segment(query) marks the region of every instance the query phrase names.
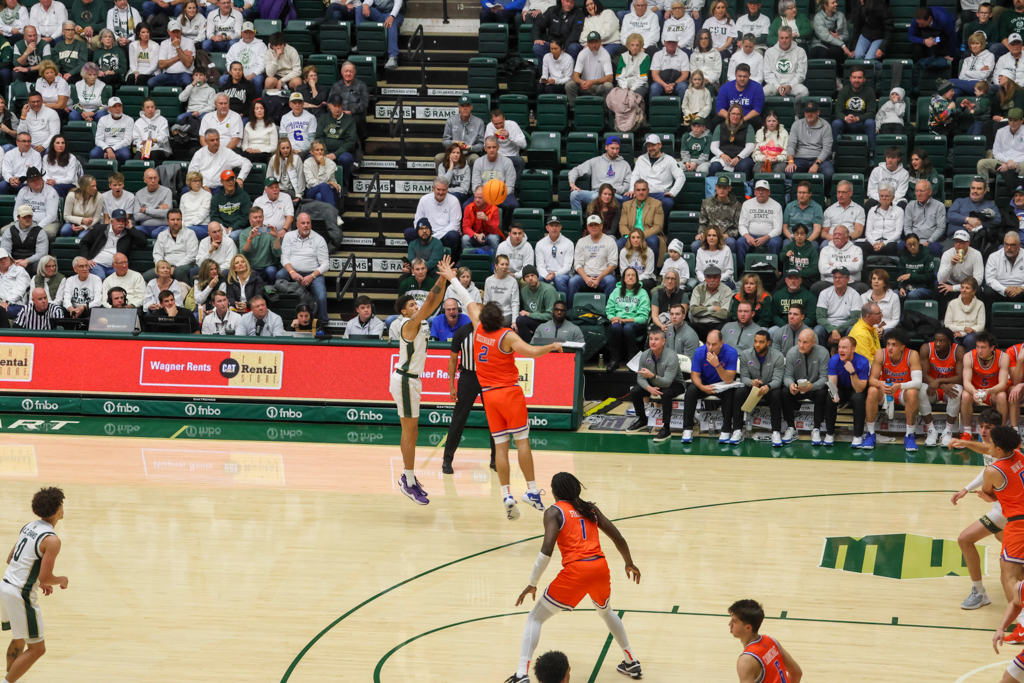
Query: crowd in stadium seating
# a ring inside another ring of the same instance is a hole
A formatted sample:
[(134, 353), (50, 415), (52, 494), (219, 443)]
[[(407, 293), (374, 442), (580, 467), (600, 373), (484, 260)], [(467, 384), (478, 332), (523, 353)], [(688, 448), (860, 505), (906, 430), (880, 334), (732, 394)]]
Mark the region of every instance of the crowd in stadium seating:
[[(540, 94), (565, 94), (571, 120), (580, 95), (597, 95), (605, 100), (604, 153), (568, 170), (569, 203), (585, 225), (582, 235), (567, 229), (564, 209), (548, 219), (549, 238), (534, 234), (535, 268), (577, 314), (586, 312), (577, 293), (600, 294), (607, 326), (604, 351), (612, 371), (643, 349), (633, 396), (639, 429), (646, 428), (644, 401), (663, 403), (684, 395), (684, 442), (692, 437), (696, 400), (717, 391), (724, 422), (720, 441), (742, 440), (742, 406), (751, 387), (760, 387), (772, 414), (773, 443), (779, 446), (795, 438), (794, 415), (799, 399), (815, 402), (813, 441), (832, 445), (835, 427), (834, 403), (824, 393), (829, 376), (855, 414), (855, 446), (872, 447), (879, 401), (891, 392), (878, 382), (877, 352), (887, 342), (906, 349), (912, 338), (936, 343), (920, 348), (925, 377), (899, 384), (911, 429), (919, 414), (927, 425), (929, 446), (938, 441), (928, 405), (945, 397), (950, 418), (941, 440), (948, 443), (958, 413), (968, 421), (974, 401), (988, 402), (1015, 421), (1020, 412), (1021, 353), (999, 355), (993, 335), (993, 305), (1024, 302), (1024, 257), (1020, 252), (1024, 206), (1024, 0), (1000, 8), (988, 3), (960, 3), (960, 13), (940, 5), (921, 5), (905, 30), (894, 27), (892, 8), (883, 0), (820, 1), (811, 16), (795, 0), (781, 0), (774, 20), (762, 15), (760, 1), (745, 2), (747, 12), (734, 19), (725, 0), (633, 1), (627, 11), (606, 10), (599, 0), (548, 2), (504, 5), (504, 15), (483, 11), (480, 20), (532, 25)], [(530, 140), (497, 108), (486, 131), (467, 96), (447, 123), (433, 204), (447, 191), (458, 194), (444, 231), (465, 254), (500, 251), (522, 232), (516, 195), (530, 156)], [(670, 94), (683, 113), (675, 137), (646, 131), (655, 99)], [(703, 184), (695, 240), (672, 224), (688, 183)], [(808, 60), (835, 60), (834, 100), (808, 88)], [(914, 64), (886, 63), (887, 92), (875, 93), (897, 29), (905, 31)], [(876, 163), (836, 178), (841, 146), (850, 141)], [(962, 360), (966, 370), (952, 382), (929, 375), (928, 353)], [(510, 194), (499, 207), (489, 207), (477, 190), (493, 178), (505, 182)], [(1015, 386), (979, 383), (981, 373), (1002, 363)], [(924, 146), (908, 145), (908, 136), (940, 141), (951, 157), (933, 158)], [(455, 241), (457, 202), (464, 202), (463, 243)], [(954, 179), (952, 197), (945, 185), (946, 169), (965, 167)], [(685, 356), (694, 371), (687, 375), (667, 348)], [(957, 150), (961, 134), (985, 144)], [(631, 160), (632, 134), (644, 142)], [(435, 218), (418, 210), (421, 229)], [(947, 390), (957, 382), (967, 387), (961, 396)], [(451, 172), (456, 164), (470, 169), (458, 177)], [(667, 423), (655, 440), (670, 438)], [(780, 435), (783, 416), (791, 429)]]

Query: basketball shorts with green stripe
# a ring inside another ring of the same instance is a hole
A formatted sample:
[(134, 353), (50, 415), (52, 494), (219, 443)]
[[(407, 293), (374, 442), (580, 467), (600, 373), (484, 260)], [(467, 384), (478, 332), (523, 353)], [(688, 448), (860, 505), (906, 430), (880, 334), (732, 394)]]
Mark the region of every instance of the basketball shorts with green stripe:
[(10, 631), (12, 639), (19, 640), (24, 640), (28, 643), (35, 643), (43, 641), (43, 616), (37, 602), (37, 592), (34, 591), (25, 596), (22, 590), (4, 582), (0, 582), (0, 620), (4, 631)]
[(420, 413), (420, 400), (422, 388), (422, 381), (417, 377), (413, 377), (396, 371), (391, 374), (390, 385), (390, 392), (397, 405), (399, 417), (408, 418), (418, 418)]

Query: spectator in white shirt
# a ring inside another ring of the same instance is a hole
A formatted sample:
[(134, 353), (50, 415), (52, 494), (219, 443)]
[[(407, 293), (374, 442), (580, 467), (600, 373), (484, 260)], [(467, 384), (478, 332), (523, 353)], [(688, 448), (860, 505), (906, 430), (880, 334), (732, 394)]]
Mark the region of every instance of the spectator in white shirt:
[[(168, 230), (161, 232), (155, 241), (153, 249), (153, 262), (163, 260), (169, 263), (174, 269), (173, 278), (187, 284), (192, 281), (191, 270), (199, 250), (199, 242), (194, 231), (183, 228), (181, 211), (177, 209), (172, 209), (167, 213)], [(144, 276), (148, 283), (157, 275), (154, 269), (146, 272)]]
[(651, 70), (652, 83), (649, 96), (654, 97), (666, 95), (682, 97), (685, 93), (690, 71), (689, 59), (686, 53), (679, 47), (676, 36), (672, 35), (667, 38), (663, 49), (659, 50), (652, 59)]
[(43, 177), (39, 170), (34, 167), (30, 167), (24, 179), (25, 183), (19, 191), (15, 203), (19, 207), (28, 205), (32, 209), (34, 223), (43, 228), (51, 240), (56, 238), (60, 225), (57, 221), (60, 200), (59, 196), (52, 186), (45, 184)]
[(623, 16), (619, 35), (624, 38), (635, 33), (641, 35), (644, 39), (644, 49), (652, 57), (657, 50), (661, 34), (661, 24), (655, 10), (649, 10), (647, 0), (633, 0), (630, 11)]
[(564, 94), (566, 86), (572, 79), (572, 74), (575, 67), (574, 59), (564, 50), (561, 38), (553, 38), (549, 43), (550, 52), (544, 56), (540, 83), (544, 86), (544, 94)]
[(101, 306), (103, 300), (102, 295), (103, 284), (101, 279), (90, 271), (87, 258), (80, 256), (76, 256), (72, 263), (76, 276), (66, 278), (61, 284), (55, 303), (61, 305), (68, 313), (69, 317), (83, 319), (88, 318), (90, 309)]
[(0, 305), (6, 309), (9, 316), (13, 317), (20, 313), (26, 302), (31, 282), (31, 278), (25, 269), (15, 264), (6, 249), (0, 248)]
[(38, 31), (41, 40), (51, 44), (61, 37), (63, 24), (68, 18), (67, 8), (60, 2), (53, 0), (43, 0), (32, 6), (29, 12), (29, 21)]
[[(271, 177), (267, 177), (264, 182), (265, 188), (264, 193), (253, 202), (253, 207), (260, 207), (263, 211), (263, 225), (280, 230), (290, 231), (294, 220), (294, 206), (290, 196), (281, 192), (278, 179)], [(236, 231), (238, 235), (232, 235), (236, 242), (241, 238), (243, 231)]]
[(26, 174), (29, 167), (41, 168), (42, 162), (41, 155), (31, 147), (31, 135), (27, 132), (19, 132), (16, 139), (17, 147), (8, 151), (3, 156), (3, 160), (0, 164), (0, 174), (3, 178), (0, 182), (0, 193), (7, 194), (17, 194), (22, 184), (21, 178)]
[(182, 36), (182, 27), (178, 19), (171, 19), (167, 27), (169, 37), (161, 43), (158, 53), (158, 67), (162, 72), (150, 78), (147, 84), (150, 88), (161, 86), (177, 86), (183, 89), (192, 83), (192, 74), (196, 50), (193, 41)]
[(219, 93), (214, 99), (215, 110), (204, 115), (201, 122), (199, 132), (201, 145), (206, 145), (205, 134), (211, 130), (216, 130), (221, 136), (223, 145), (232, 151), (241, 144), (243, 131), (243, 123), (240, 115), (230, 110), (230, 100), (227, 94)]
[[(239, 62), (242, 66), (244, 78), (251, 81), (258, 97), (263, 91), (265, 79), (265, 56), (268, 46), (261, 40), (256, 38), (254, 24), (245, 20), (242, 26), (240, 41), (234, 43), (228, 51), (226, 58), (227, 63)], [(228, 81), (226, 75), (221, 80), (222, 84)]]
[(832, 240), (820, 251), (819, 260), (819, 271), (824, 281), (811, 286), (811, 294), (816, 294), (826, 287), (828, 281), (831, 277), (833, 270), (840, 267), (846, 268), (849, 273), (851, 282), (858, 282), (864, 266), (864, 258), (862, 250), (850, 239), (850, 231), (848, 227), (843, 225), (837, 225), (832, 231)]
[(343, 338), (348, 339), (353, 335), (381, 337), (385, 329), (384, 323), (373, 314), (373, 304), (370, 298), (364, 295), (356, 298), (356, 316), (348, 321)]
[(985, 284), (984, 289), (989, 319), (992, 320), (991, 309), (992, 303), (1024, 301), (1024, 256), (1021, 252), (1021, 239), (1017, 231), (1008, 231), (1003, 238), (1003, 252), (994, 252), (988, 257), (985, 270)]
[(508, 238), (498, 246), (495, 255), (503, 255), (509, 258), (508, 273), (518, 280), (522, 278), (522, 269), (528, 265), (534, 265), (535, 257), (533, 248), (527, 240), (523, 227), (518, 223), (513, 223), (510, 228)]
[(221, 186), (220, 176), (223, 171), (238, 168), (236, 175), (239, 182), (243, 182), (252, 169), (252, 162), (236, 153), (232, 150), (220, 144), (220, 134), (215, 130), (210, 129), (204, 134), (205, 145), (195, 153), (188, 167), (188, 172), (198, 172), (202, 174), (204, 188), (210, 191)]
[(750, 80), (762, 85), (764, 84), (764, 59), (762, 55), (755, 47), (756, 38), (751, 34), (746, 34), (740, 44), (741, 49), (736, 52), (730, 60), (728, 68), (728, 80), (735, 80), (735, 72), (738, 65), (747, 64), (750, 69)]
[(553, 285), (557, 291), (563, 294), (567, 293), (569, 281), (573, 274), (573, 266), (575, 251), (575, 245), (567, 238), (561, 234), (562, 224), (558, 218), (553, 217), (548, 220), (546, 228), (548, 234), (539, 240), (535, 248), (535, 258), (540, 280)]
[(208, 226), (208, 236), (200, 241), (194, 261), (196, 265), (190, 272), (190, 276), (193, 280), (198, 275), (200, 263), (208, 259), (217, 263), (221, 270), (221, 277), (226, 279), (232, 260), (238, 252), (236, 243), (230, 239), (225, 239), (223, 228), (218, 222), (211, 222)]
[(688, 50), (692, 50), (694, 46), (695, 30), (694, 20), (686, 10), (686, 2), (682, 0), (671, 0), (669, 15), (662, 26), (661, 41), (665, 44), (671, 35), (676, 38), (680, 48)]
[(105, 278), (103, 282), (102, 298), (104, 307), (110, 307), (108, 292), (115, 287), (123, 288), (129, 306), (141, 306), (145, 296), (146, 283), (141, 273), (130, 269), (127, 255), (116, 251), (112, 260), (114, 273)]
[(587, 233), (576, 244), (574, 255), (574, 264), (575, 274), (571, 277), (567, 287), (567, 301), (571, 303), (577, 292), (602, 292), (609, 297), (617, 284), (614, 274), (618, 264), (618, 248), (614, 238), (603, 233), (603, 223), (599, 216), (590, 216), (587, 221)]
[(283, 336), (284, 332), (283, 322), (280, 316), (268, 309), (265, 298), (261, 295), (255, 295), (250, 300), (250, 311), (242, 316), (236, 331), (237, 336), (251, 336), (272, 337)]
[(123, 114), (123, 105), (119, 97), (110, 97), (107, 106), (108, 116), (103, 117), (97, 122), (96, 135), (95, 139), (96, 145), (90, 153), (90, 158), (95, 159), (103, 158), (123, 163), (131, 158), (131, 145), (134, 134), (134, 120), (130, 117)]
[(241, 38), (241, 30), (243, 22), (243, 16), (238, 10), (234, 9), (232, 0), (219, 0), (219, 11), (208, 13), (207, 18), (207, 32), (208, 38), (202, 42), (202, 49), (208, 52), (227, 52), (231, 46)]
[(203, 320), (201, 333), (205, 335), (221, 335), (234, 334), (240, 324), (242, 316), (230, 308), (227, 294), (222, 291), (218, 291), (213, 294), (213, 312), (206, 315)]
[(491, 122), (487, 124), (485, 131), (485, 137), (493, 136), (497, 138), (499, 147), (499, 154), (509, 158), (515, 169), (517, 177), (522, 177), (525, 167), (525, 163), (521, 155), (522, 150), (526, 150), (527, 144), (525, 136), (519, 125), (515, 121), (507, 120), (500, 108), (491, 111)]
[(970, 246), (970, 234), (965, 230), (958, 230), (953, 236), (953, 247), (943, 253), (937, 275), (938, 288), (946, 300), (959, 296), (962, 282), (972, 276), (978, 283), (975, 293), (980, 295), (985, 276), (985, 265), (984, 260), (980, 252)]
[(754, 198), (742, 203), (738, 222), (740, 237), (737, 241), (737, 254), (740, 265), (745, 263), (747, 253), (753, 249), (778, 254), (782, 245), (782, 224), (783, 210), (779, 203), (770, 197), (770, 184), (765, 180), (760, 180), (755, 183)]
[(37, 265), (41, 258), (48, 253), (49, 241), (46, 234), (34, 220), (32, 207), (25, 205), (19, 205), (15, 223), (8, 227), (0, 238), (0, 246), (11, 255), (15, 264), (23, 268), (31, 275), (35, 275)]
[(45, 153), (53, 137), (59, 133), (61, 125), (59, 116), (54, 110), (43, 105), (42, 95), (36, 91), (29, 95), (28, 102), (23, 108), (21, 120), (18, 126), (18, 132), (29, 132), (32, 148), (40, 154)]
[[(577, 57), (572, 79), (565, 87), (569, 107), (573, 107), (576, 97), (583, 95), (604, 97), (614, 88), (614, 72), (608, 52), (602, 49), (600, 34), (592, 31), (587, 37), (587, 44)], [(653, 18), (656, 27), (657, 19)], [(646, 0), (636, 0), (642, 3)]]
[[(423, 218), (428, 219), (431, 227), (433, 236), (441, 241), (444, 246), (451, 250), (453, 260), (461, 254), (462, 236), (462, 209), (457, 199), (448, 190), (449, 182), (441, 176), (434, 179), (433, 192), (422, 196), (418, 203), (414, 218), (414, 226)], [(406, 240), (410, 243), (417, 239), (417, 227), (412, 227), (404, 232)]]
[(296, 218), (297, 229), (286, 234), (282, 241), (281, 252), (282, 269), (277, 273), (276, 281), (294, 281), (299, 283), (309, 291), (318, 301), (318, 311), (319, 327), (324, 328), (328, 322), (326, 288), (324, 275), (329, 266), (329, 251), (326, 241), (319, 234), (312, 232), (310, 214), (300, 213)]
[(898, 249), (897, 242), (903, 233), (905, 220), (903, 209), (893, 203), (896, 195), (895, 187), (890, 183), (881, 183), (878, 190), (880, 203), (867, 212), (867, 222), (865, 226), (864, 241), (860, 243), (866, 259), (870, 255), (898, 255)]
[(296, 152), (304, 155), (308, 150), (317, 133), (317, 122), (314, 116), (304, 109), (304, 100), (302, 94), (294, 91), (289, 97), (290, 112), (283, 115), (279, 121), (279, 129), (281, 137), (288, 138)]

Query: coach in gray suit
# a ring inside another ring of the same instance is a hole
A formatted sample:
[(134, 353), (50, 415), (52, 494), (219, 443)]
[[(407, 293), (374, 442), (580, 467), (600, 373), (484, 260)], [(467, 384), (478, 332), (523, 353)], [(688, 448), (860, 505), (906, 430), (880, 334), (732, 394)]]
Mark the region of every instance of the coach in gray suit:
[(789, 425), (783, 439), (783, 443), (790, 443), (798, 438), (795, 426), (795, 415), (797, 404), (808, 399), (814, 406), (814, 428), (812, 432), (812, 445), (817, 434), (820, 445), (820, 423), (824, 420), (825, 406), (830, 397), (825, 386), (827, 382), (827, 368), (830, 356), (828, 350), (817, 344), (817, 337), (813, 330), (804, 330), (799, 335), (797, 343), (786, 355), (786, 364), (782, 397), (783, 415)]
[[(739, 366), (740, 380), (746, 388), (759, 388), (762, 401), (767, 401), (770, 408), (773, 444), (777, 440), (781, 447), (782, 390), (786, 360), (782, 353), (772, 347), (770, 336), (766, 330), (760, 329), (754, 335), (753, 347), (739, 351)], [(747, 390), (736, 391), (734, 397), (733, 430), (743, 429), (744, 414), (741, 409), (750, 394)]]
[(678, 356), (672, 349), (666, 348), (665, 332), (658, 328), (654, 328), (650, 331), (648, 340), (649, 346), (640, 356), (638, 365), (637, 382), (631, 389), (630, 393), (637, 419), (629, 426), (629, 431), (639, 431), (648, 427), (648, 422), (644, 405), (644, 398), (649, 397), (652, 402), (660, 398), (662, 408), (663, 426), (654, 440), (657, 444), (672, 437), (670, 425), (673, 399), (685, 391), (682, 377), (680, 377)]

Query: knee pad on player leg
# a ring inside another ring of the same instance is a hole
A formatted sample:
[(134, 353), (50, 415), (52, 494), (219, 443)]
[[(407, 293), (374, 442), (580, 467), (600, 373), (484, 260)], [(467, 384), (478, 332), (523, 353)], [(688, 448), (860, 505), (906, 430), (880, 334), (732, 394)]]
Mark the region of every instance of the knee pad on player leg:
[(918, 391), (918, 414), (923, 417), (931, 415), (932, 411), (931, 404), (928, 391)]
[(960, 410), (960, 396), (962, 392), (962, 385), (955, 385), (958, 391), (956, 400), (952, 399), (947, 396), (947, 406), (946, 411), (947, 415), (951, 420), (956, 418), (959, 414)]

